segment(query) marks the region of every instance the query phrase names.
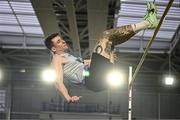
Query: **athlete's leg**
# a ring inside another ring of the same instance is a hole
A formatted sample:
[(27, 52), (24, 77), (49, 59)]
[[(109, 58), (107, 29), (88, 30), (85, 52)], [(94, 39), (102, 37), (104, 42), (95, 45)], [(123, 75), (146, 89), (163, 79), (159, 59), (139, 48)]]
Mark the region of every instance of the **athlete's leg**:
[(147, 28), (153, 29), (157, 27), (158, 22), (157, 21), (157, 7), (153, 4), (149, 2), (147, 2), (147, 11), (143, 21), (139, 22), (139, 23), (123, 26), (108, 30), (103, 33), (103, 35), (102, 39), (99, 40), (95, 47), (93, 52), (97, 53), (109, 59), (111, 58), (112, 44), (115, 45), (120, 44), (128, 40), (138, 32)]
[[(142, 22), (135, 24), (124, 26), (109, 30), (105, 31), (102, 38), (99, 40), (95, 46), (91, 60), (90, 71), (90, 76), (85, 79), (85, 86), (89, 89), (95, 91), (100, 91), (107, 88), (107, 83), (104, 81), (106, 76), (105, 76), (109, 71), (110, 70), (114, 68), (113, 64), (111, 63), (110, 62), (112, 57), (113, 51), (112, 45), (114, 45), (122, 43), (128, 40), (129, 39), (139, 31), (143, 29), (150, 28), (152, 28), (156, 26), (155, 22), (149, 22), (152, 21), (152, 18), (156, 18), (156, 14), (150, 9), (151, 10), (148, 10), (147, 14)], [(150, 5), (153, 6), (153, 5), (154, 4)]]
[(139, 22), (139, 23), (123, 26), (108, 30), (104, 32), (103, 37), (108, 39), (109, 40), (113, 42), (113, 46), (114, 45), (120, 44), (128, 40), (138, 32), (147, 28), (153, 29), (157, 27), (158, 22), (157, 21), (157, 7), (153, 4), (149, 2), (147, 2), (147, 11), (143, 21)]

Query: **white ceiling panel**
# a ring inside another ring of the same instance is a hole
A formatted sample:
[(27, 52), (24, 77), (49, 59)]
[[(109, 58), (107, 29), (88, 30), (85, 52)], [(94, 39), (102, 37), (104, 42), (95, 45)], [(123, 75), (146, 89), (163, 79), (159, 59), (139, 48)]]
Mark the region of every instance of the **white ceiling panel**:
[(11, 5), (15, 12), (16, 13), (29, 13), (34, 14), (34, 11), (30, 2), (10, 2)]
[(19, 33), (17, 32), (21, 33), (21, 29), (20, 26), (16, 25), (18, 26), (6, 25), (0, 25), (0, 32), (10, 32), (10, 33), (12, 32)]
[[(17, 17), (22, 25), (24, 24), (29, 25), (39, 25), (39, 21), (38, 20), (36, 16), (24, 15), (17, 15)], [(39, 27), (40, 27), (41, 26), (39, 26)]]
[(36, 36), (37, 36), (38, 33), (41, 36), (43, 36), (43, 33), (39, 23), (32, 6), (29, 0), (4, 0), (0, 1), (0, 31), (2, 32), (1, 34), (5, 33), (6, 34), (18, 33), (23, 34), (21, 35), (26, 36), (26, 34), (30, 34)]
[[(8, 45), (8, 48), (13, 48), (17, 47), (18, 48), (19, 46), (26, 47), (27, 43), (35, 44), (30, 42), (39, 40), (43, 40), (43, 33), (40, 25), (30, 1), (28, 0), (1, 0), (0, 3), (0, 43), (6, 48)], [(35, 43), (40, 43), (43, 45), (42, 41), (40, 41), (38, 42)]]
[(24, 31), (25, 33), (36, 34), (42, 34), (42, 29), (39, 27), (25, 26), (23, 26)]

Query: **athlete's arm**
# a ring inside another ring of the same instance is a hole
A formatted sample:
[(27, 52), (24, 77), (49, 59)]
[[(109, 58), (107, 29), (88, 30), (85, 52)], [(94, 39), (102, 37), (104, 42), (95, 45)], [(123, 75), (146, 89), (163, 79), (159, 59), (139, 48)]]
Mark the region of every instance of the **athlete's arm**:
[(56, 78), (55, 85), (56, 89), (60, 92), (67, 102), (75, 102), (79, 100), (80, 98), (81, 97), (75, 96), (70, 97), (72, 96), (70, 96), (66, 87), (64, 84), (63, 79), (63, 66), (62, 68), (63, 62), (63, 57), (60, 56), (55, 54), (56, 55), (53, 55), (52, 63), (52, 67), (54, 68), (56, 74)]
[(112, 63), (116, 63), (114, 62), (118, 59), (117, 58), (115, 51), (113, 50), (110, 54), (110, 62)]

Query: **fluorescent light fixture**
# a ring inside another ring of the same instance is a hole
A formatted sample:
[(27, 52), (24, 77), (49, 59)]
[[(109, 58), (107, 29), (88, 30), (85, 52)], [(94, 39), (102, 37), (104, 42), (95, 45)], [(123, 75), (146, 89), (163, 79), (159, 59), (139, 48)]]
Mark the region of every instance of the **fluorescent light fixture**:
[(25, 73), (26, 71), (26, 69), (21, 69), (20, 71), (21, 73)]
[(165, 77), (165, 84), (168, 85), (173, 85), (174, 81), (174, 77), (170, 76), (166, 76), (168, 77)]
[(44, 81), (50, 83), (55, 81), (56, 77), (55, 71), (53, 69), (47, 68), (49, 69), (45, 69), (42, 73), (42, 77)]

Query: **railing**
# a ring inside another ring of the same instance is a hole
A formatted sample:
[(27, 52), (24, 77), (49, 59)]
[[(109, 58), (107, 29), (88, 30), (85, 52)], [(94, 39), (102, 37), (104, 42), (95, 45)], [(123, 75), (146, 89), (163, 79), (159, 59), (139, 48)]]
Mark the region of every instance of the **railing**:
[(49, 102), (43, 102), (42, 107), (42, 111), (46, 111), (61, 112), (86, 112), (90, 113), (92, 112), (101, 113), (105, 113), (109, 112), (113, 114), (119, 114), (120, 112), (120, 105), (113, 105), (109, 107), (108, 105), (91, 104), (87, 104), (75, 103), (69, 103), (71, 104), (66, 103), (62, 104), (63, 103)]

